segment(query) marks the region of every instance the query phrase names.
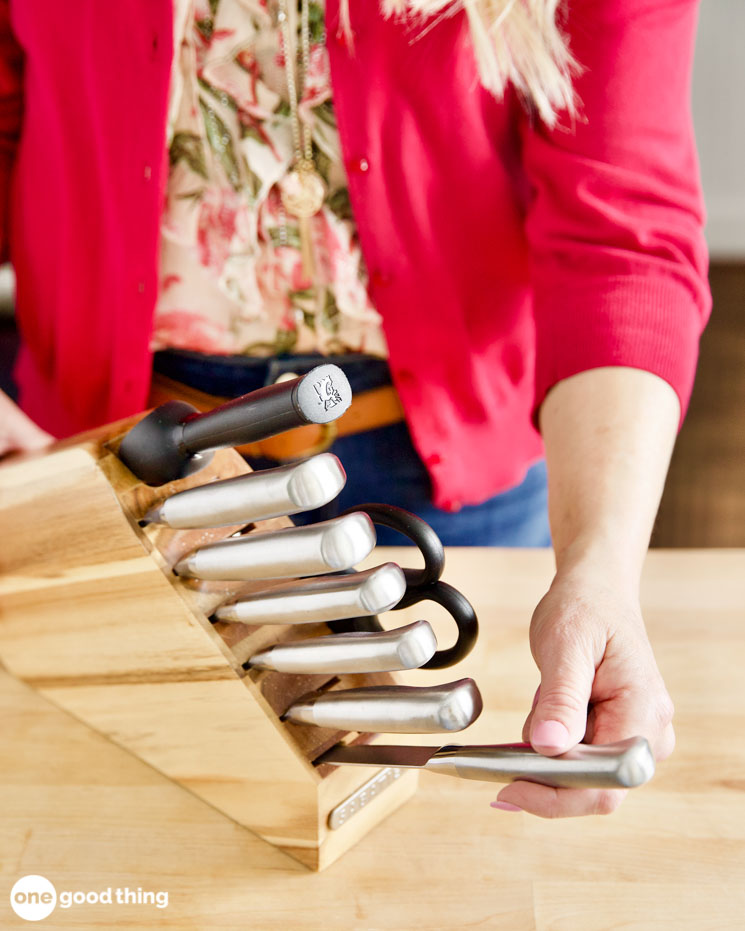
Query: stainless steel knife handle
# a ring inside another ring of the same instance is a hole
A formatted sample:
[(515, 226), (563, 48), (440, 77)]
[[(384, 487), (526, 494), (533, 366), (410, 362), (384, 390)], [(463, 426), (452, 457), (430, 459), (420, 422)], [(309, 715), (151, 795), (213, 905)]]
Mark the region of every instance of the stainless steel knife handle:
[(252, 656), (248, 662), (251, 667), (290, 673), (363, 673), (400, 670), (417, 668), (429, 660), (437, 648), (436, 637), (430, 625), (424, 619), (391, 631), (342, 633), (272, 646)]
[(435, 733), (462, 730), (476, 720), (482, 709), (482, 699), (475, 682), (468, 678), (445, 684), (427, 687), (375, 686), (326, 692), (309, 696), (290, 707), (284, 717), (293, 722), (352, 731), (402, 733)]
[(463, 778), (505, 783), (520, 780), (530, 781), (558, 788), (628, 788), (638, 786), (650, 780), (655, 770), (654, 758), (647, 741), (640, 736), (613, 744), (603, 745), (579, 745), (566, 753), (553, 757), (544, 756), (534, 751), (527, 744), (471, 746), (467, 747), (452, 746), (444, 747), (435, 753), (425, 765), (426, 770)]
[(320, 507), (335, 498), (344, 487), (346, 475), (338, 458), (331, 453), (323, 453), (302, 462), (256, 472), (199, 486), (172, 495), (147, 513), (140, 523), (158, 522), (177, 529), (225, 526), (285, 516)]
[(250, 595), (240, 600), (219, 606), (214, 615), (216, 620), (251, 624), (295, 624), (324, 622), (377, 614), (391, 609), (399, 602), (406, 589), (406, 582), (402, 569), (394, 563), (387, 563), (373, 569), (342, 576), (324, 576), (290, 581)]
[(206, 545), (193, 551), (175, 565), (174, 570), (177, 575), (207, 580), (255, 580), (310, 575), (348, 569), (366, 557), (374, 548), (376, 537), (373, 524), (365, 514), (357, 513), (316, 524), (246, 535)]

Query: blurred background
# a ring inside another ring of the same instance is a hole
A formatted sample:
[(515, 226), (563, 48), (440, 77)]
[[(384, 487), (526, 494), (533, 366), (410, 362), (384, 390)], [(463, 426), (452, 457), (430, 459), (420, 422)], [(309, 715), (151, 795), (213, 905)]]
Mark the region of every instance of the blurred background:
[[(718, 547), (745, 546), (745, 117), (745, 56), (740, 55), (740, 44), (745, 32), (745, 2), (741, 0), (710, 0), (701, 5), (693, 90), (693, 107), (708, 216), (707, 237), (711, 254), (710, 278), (714, 304), (712, 319), (702, 339), (700, 363), (690, 409), (677, 443), (652, 542), (659, 547)], [(10, 267), (0, 268), (0, 387), (12, 394), (11, 369), (17, 345), (13, 316), (13, 276)]]
[(740, 0), (710, 0), (701, 4), (694, 73), (693, 108), (708, 216), (707, 235), (711, 256), (710, 282), (713, 295), (713, 317), (702, 338), (700, 362), (690, 409), (677, 443), (653, 538), (655, 546), (745, 546), (745, 108), (745, 60), (740, 51), (745, 32), (745, 4)]

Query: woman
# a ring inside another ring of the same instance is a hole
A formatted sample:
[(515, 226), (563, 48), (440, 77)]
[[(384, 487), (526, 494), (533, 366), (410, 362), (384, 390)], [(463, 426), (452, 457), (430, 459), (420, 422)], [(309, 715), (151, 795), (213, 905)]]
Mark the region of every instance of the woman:
[[(552, 755), (586, 739), (601, 743), (644, 733), (661, 760), (673, 750), (672, 708), (649, 647), (638, 603), (639, 576), (676, 431), (690, 394), (698, 338), (709, 310), (700, 194), (687, 100), (697, 4), (688, 0), (656, 6), (639, 0), (577, 0), (565, 18), (566, 46), (556, 25), (556, 3), (425, 4), (429, 19), (407, 17), (408, 5), (392, 3), (385, 18), (372, 0), (324, 10), (308, 3), (214, 0), (208, 4), (144, 0), (78, 7), (74, 26), (51, 0), (6, 3), (2, 122), (10, 204), (11, 253), (18, 277), (18, 313), (24, 344), (18, 370), (22, 404), (37, 423), (59, 435), (142, 409), (151, 383), (151, 349), (160, 349), (155, 368), (203, 390), (272, 379), (279, 369), (255, 356), (289, 348), (296, 352), (285, 366), (298, 371), (307, 352), (355, 353), (353, 387), (371, 413), (362, 430), (340, 440), (357, 501), (370, 496), (413, 506), (451, 543), (460, 524), (469, 542), (541, 542), (531, 505), (542, 495), (539, 460), (545, 447), (556, 578), (531, 620), (531, 645), (542, 683), (524, 731), (536, 749)], [(497, 806), (551, 816), (613, 810), (623, 793), (563, 790), (518, 783), (501, 790)], [(516, 488), (532, 525), (494, 529)], [(389, 398), (392, 379), (407, 425), (380, 414), (378, 389)], [(376, 475), (390, 494), (367, 494)], [(392, 468), (406, 458), (403, 477)]]

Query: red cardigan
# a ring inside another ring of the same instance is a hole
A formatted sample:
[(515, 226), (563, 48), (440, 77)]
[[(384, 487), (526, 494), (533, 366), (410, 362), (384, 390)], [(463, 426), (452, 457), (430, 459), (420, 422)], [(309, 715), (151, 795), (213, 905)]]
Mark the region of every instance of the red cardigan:
[[(550, 131), (532, 119), (511, 93), (500, 103), (478, 86), (464, 14), (448, 17), (414, 42), (421, 27), (381, 18), (377, 0), (351, 0), (354, 48), (337, 38), (338, 0), (328, 0), (327, 11), (331, 69), (341, 142), (374, 303), (384, 317), (393, 373), (417, 447), (432, 474), (436, 503), (449, 508), (478, 501), (517, 482), (542, 451), (533, 416), (548, 390), (559, 380), (589, 368), (620, 364), (652, 371), (673, 385), (685, 410), (694, 376), (698, 339), (709, 312), (701, 197), (689, 105), (689, 87), (697, 7), (693, 0), (570, 0), (566, 25), (572, 49), (583, 70), (576, 83), (581, 116)], [(24, 343), (17, 371), (23, 406), (41, 425), (60, 436), (138, 411), (146, 404), (151, 362), (148, 345), (158, 282), (158, 228), (165, 181), (164, 131), (172, 47), (171, 0), (79, 0), (74, 9), (55, 0), (5, 0), (0, 7), (0, 232), (16, 269), (18, 317)]]

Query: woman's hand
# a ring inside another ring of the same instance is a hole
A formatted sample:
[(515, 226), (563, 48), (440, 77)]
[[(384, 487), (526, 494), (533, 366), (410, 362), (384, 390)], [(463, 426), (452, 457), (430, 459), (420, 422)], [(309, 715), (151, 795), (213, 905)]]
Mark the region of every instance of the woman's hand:
[(0, 456), (13, 452), (26, 452), (41, 449), (53, 442), (54, 438), (40, 428), (29, 418), (20, 409), (4, 392), (0, 391)]
[[(673, 706), (656, 664), (634, 592), (617, 585), (595, 568), (575, 566), (571, 571), (557, 573), (550, 589), (534, 611), (530, 632), (531, 649), (541, 674), (540, 688), (524, 726), (523, 737), (536, 750), (549, 756), (564, 752), (580, 742), (606, 744), (634, 736), (646, 736), (657, 760), (665, 759), (674, 749), (674, 735), (672, 725)], [(524, 810), (545, 817), (611, 813), (619, 806), (626, 790), (555, 789), (526, 782), (516, 782), (501, 790), (495, 807)]]
[[(672, 706), (651, 651), (639, 608), (639, 580), (679, 421), (680, 405), (671, 387), (656, 375), (636, 369), (609, 367), (589, 370), (562, 380), (548, 394), (540, 410), (540, 424), (546, 450), (549, 485), (549, 512), (557, 570), (552, 586), (533, 614), (530, 636), (531, 648), (541, 674), (541, 687), (525, 726), (525, 737), (539, 752), (555, 756), (583, 740), (600, 745), (635, 736), (646, 736), (658, 760), (673, 752)], [(620, 790), (555, 789), (519, 781), (503, 789), (494, 804), (550, 817), (609, 812), (616, 808), (626, 794)]]

